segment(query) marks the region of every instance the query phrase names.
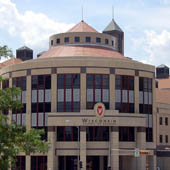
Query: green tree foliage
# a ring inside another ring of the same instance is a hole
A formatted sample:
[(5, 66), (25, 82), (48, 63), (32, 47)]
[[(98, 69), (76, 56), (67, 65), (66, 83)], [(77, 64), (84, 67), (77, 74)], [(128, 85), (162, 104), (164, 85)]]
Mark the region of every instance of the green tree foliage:
[[(46, 153), (48, 150), (49, 144), (46, 142), (41, 140), (41, 136), (42, 134), (43, 136), (44, 132), (43, 130), (31, 129), (28, 131), (26, 131), (26, 128), (22, 126), (19, 126), (14, 123), (8, 123), (8, 117), (2, 114), (4, 110), (21, 109), (22, 105), (18, 99), (18, 96), (21, 95), (21, 91), (19, 88), (13, 87), (9, 87), (11, 88), (0, 89), (0, 170), (6, 170), (12, 165), (14, 165), (16, 156), (21, 152), (23, 152), (27, 154), (32, 153), (38, 152), (41, 153)], [(5, 81), (0, 78), (0, 82)]]
[(10, 58), (14, 56), (13, 55), (12, 50), (7, 47), (9, 46), (3, 45), (5, 46), (0, 46), (0, 59), (3, 57), (7, 58), (10, 57)]

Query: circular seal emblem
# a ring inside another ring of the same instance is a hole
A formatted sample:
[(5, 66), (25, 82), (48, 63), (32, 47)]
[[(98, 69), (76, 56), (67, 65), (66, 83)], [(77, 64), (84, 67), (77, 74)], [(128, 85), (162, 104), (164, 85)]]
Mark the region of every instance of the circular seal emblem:
[(97, 103), (96, 105), (95, 103), (94, 109), (97, 117), (103, 117), (104, 116), (105, 108), (105, 107), (103, 103)]

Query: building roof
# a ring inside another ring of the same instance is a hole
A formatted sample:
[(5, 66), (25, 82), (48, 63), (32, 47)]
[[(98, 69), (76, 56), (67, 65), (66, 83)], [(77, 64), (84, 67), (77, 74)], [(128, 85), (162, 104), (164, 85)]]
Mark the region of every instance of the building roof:
[(68, 32), (97, 32), (95, 29), (90, 26), (85, 22), (82, 20), (81, 22), (76, 25), (72, 28), (67, 31)]
[(114, 20), (113, 18), (112, 20), (109, 24), (103, 31), (104, 32), (111, 31), (116, 30), (114, 31), (124, 32), (122, 30)]
[(156, 89), (156, 102), (161, 103), (170, 104), (170, 88), (169, 90), (167, 89)]
[(30, 47), (24, 46), (22, 47), (17, 49), (17, 52), (19, 49), (19, 51), (23, 50), (27, 50), (32, 51), (32, 49), (28, 48)]
[(158, 83), (158, 88), (161, 89), (170, 89), (170, 77), (167, 78), (157, 79)]
[(169, 68), (169, 67), (163, 64), (162, 64), (157, 67), (155, 68), (166, 68), (164, 67), (168, 68)]
[(69, 56), (73, 57), (75, 56), (79, 56), (102, 57), (120, 58), (126, 58), (123, 55), (111, 49), (106, 48), (102, 47), (84, 46), (74, 46), (68, 45), (70, 46), (57, 46), (50, 49), (39, 57), (40, 58), (57, 57), (62, 57)]
[(5, 61), (1, 63), (0, 64), (0, 68), (4, 68), (3, 67), (15, 64), (20, 63), (23, 61), (17, 58), (12, 58), (10, 59)]

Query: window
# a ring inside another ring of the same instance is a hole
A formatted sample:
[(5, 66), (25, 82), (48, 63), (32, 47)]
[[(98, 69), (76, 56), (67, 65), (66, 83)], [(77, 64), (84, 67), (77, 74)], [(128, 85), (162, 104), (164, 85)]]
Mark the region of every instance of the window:
[(118, 109), (120, 113), (124, 112), (125, 113), (134, 113), (134, 77), (132, 76), (126, 76), (120, 75), (116, 75), (115, 82), (115, 106), (117, 111)]
[(153, 142), (153, 129), (149, 127), (147, 127), (146, 130), (146, 142)]
[(32, 127), (44, 127), (44, 129), (47, 125), (48, 112), (51, 112), (51, 75), (35, 75), (37, 76), (32, 76), (32, 112)]
[(109, 141), (109, 127), (87, 127), (86, 131), (87, 130), (86, 136), (87, 140), (88, 141)]
[(140, 77), (139, 80), (139, 112), (145, 114), (152, 114), (152, 79), (150, 78), (146, 78)]
[(31, 170), (47, 170), (47, 156), (31, 156)]
[(11, 169), (14, 170), (25, 170), (26, 169), (26, 165), (25, 167), (26, 163), (25, 156), (18, 156), (17, 155), (15, 164), (14, 168)]
[(101, 43), (101, 38), (97, 37), (96, 39), (96, 43)]
[(3, 80), (2, 83), (2, 89), (9, 88), (9, 80)]
[(87, 109), (93, 109), (95, 104), (99, 102), (105, 103), (104, 104), (106, 109), (109, 109), (109, 75), (99, 74), (87, 74), (87, 82), (86, 80), (87, 86), (86, 84), (87, 90), (86, 98), (87, 102)]
[(65, 37), (64, 40), (65, 43), (69, 43), (69, 37)]
[(58, 112), (79, 112), (80, 110), (80, 75), (78, 74), (58, 74), (57, 81), (58, 94), (57, 101), (57, 108)]
[(165, 135), (165, 142), (168, 143), (168, 135)]
[(58, 39), (60, 38), (56, 39), (56, 44), (60, 44), (60, 39)]
[(77, 42), (75, 43), (80, 42), (80, 37), (75, 37), (75, 42)]
[(165, 117), (165, 125), (168, 126), (168, 117)]
[(51, 40), (51, 47), (53, 44), (53, 40)]
[(155, 87), (158, 88), (158, 81), (155, 81)]
[(68, 126), (64, 127), (57, 127), (57, 141), (78, 141), (78, 127), (71, 127)]
[(91, 37), (87, 36), (86, 39), (86, 43), (90, 43), (91, 41)]
[(112, 46), (114, 46), (114, 41), (112, 39)]
[(159, 120), (159, 124), (162, 125), (162, 117), (160, 117)]
[(108, 45), (109, 44), (109, 40), (107, 39), (105, 39), (105, 44)]
[(162, 135), (159, 136), (160, 142), (161, 144), (163, 141)]
[(132, 141), (135, 141), (135, 136), (134, 127), (119, 127), (119, 141), (130, 141), (128, 142)]
[(20, 110), (13, 109), (12, 112), (12, 120), (18, 124), (18, 125), (22, 125), (25, 126), (26, 124), (26, 77), (16, 77), (18, 78), (13, 78), (12, 81), (12, 85), (21, 89), (22, 91), (20, 95), (19, 94), (18, 98), (21, 102), (23, 106)]

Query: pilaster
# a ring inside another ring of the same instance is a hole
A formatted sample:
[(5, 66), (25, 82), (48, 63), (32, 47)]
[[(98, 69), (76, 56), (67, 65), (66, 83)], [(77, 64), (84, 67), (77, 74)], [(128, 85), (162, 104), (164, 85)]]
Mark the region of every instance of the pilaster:
[(82, 162), (82, 166), (81, 170), (86, 170), (86, 127), (80, 127), (80, 161)]

